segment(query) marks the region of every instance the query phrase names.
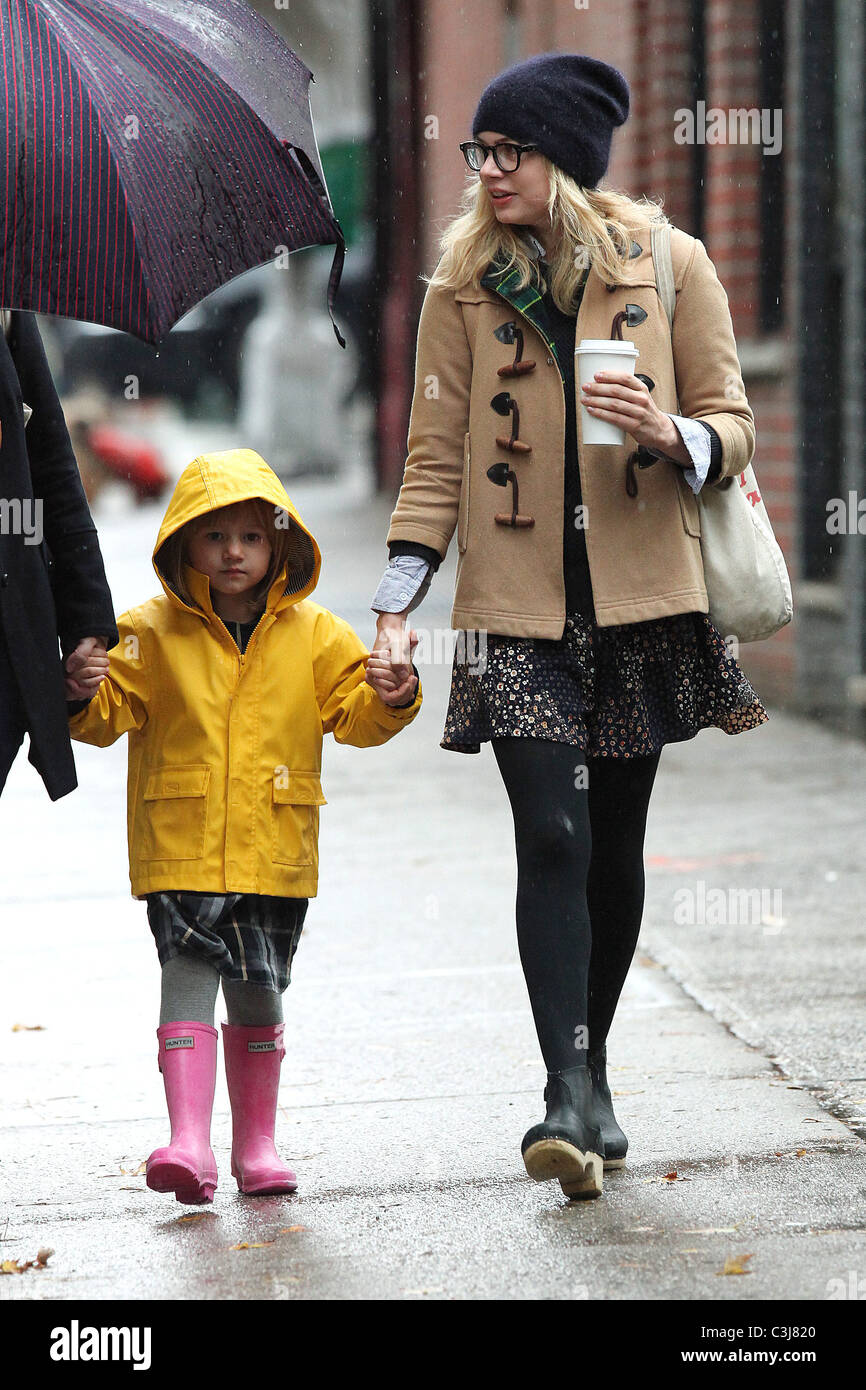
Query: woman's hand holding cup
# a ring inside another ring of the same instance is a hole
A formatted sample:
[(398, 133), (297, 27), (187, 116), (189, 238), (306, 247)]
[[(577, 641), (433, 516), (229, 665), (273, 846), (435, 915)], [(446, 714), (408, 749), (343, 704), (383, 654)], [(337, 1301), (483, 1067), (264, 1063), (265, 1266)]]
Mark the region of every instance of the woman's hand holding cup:
[(657, 408), (645, 383), (631, 373), (620, 371), (599, 371), (594, 373), (593, 378), (582, 385), (582, 404), (594, 417), (628, 433), (638, 444), (668, 454), (678, 446), (683, 447), (679, 432), (670, 417)]

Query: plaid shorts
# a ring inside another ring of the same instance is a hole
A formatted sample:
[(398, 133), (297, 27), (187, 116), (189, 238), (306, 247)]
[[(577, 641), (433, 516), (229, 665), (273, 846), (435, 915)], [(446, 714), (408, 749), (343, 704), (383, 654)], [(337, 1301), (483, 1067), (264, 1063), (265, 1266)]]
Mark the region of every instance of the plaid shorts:
[(291, 977), (291, 967), (308, 907), (309, 899), (251, 894), (218, 895), (189, 892), (166, 892), (147, 895), (147, 913), (161, 965), (180, 953), (192, 953), (210, 962), (222, 976), (234, 981), (251, 982), (281, 993), (287, 988)]

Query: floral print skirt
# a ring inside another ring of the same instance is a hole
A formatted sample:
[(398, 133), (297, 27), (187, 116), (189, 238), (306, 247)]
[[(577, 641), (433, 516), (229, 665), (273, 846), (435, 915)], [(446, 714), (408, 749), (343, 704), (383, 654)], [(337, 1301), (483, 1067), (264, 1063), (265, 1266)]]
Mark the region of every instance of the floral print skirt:
[(764, 723), (770, 718), (750, 682), (726, 648), (725, 641), (704, 613), (691, 612), (632, 624), (602, 627), (583, 615), (568, 615), (561, 639), (515, 638), (488, 633), (460, 635), (455, 653), (449, 704), (441, 747), (455, 752), (478, 753), (482, 742), (501, 737), (531, 737), (566, 743), (581, 748), (587, 756), (624, 758), (654, 754), (663, 744), (688, 740), (708, 726), (734, 735)]

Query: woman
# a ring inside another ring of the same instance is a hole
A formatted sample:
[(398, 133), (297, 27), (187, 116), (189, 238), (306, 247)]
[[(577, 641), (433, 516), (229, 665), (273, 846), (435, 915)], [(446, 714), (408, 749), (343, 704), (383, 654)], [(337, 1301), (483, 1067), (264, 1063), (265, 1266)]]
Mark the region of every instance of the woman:
[[(678, 304), (671, 331), (656, 288), (650, 229), (664, 219), (656, 204), (597, 189), (608, 162), (612, 130), (628, 117), (628, 86), (619, 71), (590, 57), (555, 53), (535, 56), (502, 72), (483, 92), (463, 156), (480, 177), (465, 191), (462, 212), (442, 235), (443, 253), (422, 305), (406, 473), (388, 533), (391, 562), (372, 606), (379, 614), (376, 648), (391, 647), (395, 700), (411, 690), (402, 621), (424, 593), (456, 527), (459, 557), (452, 625), (482, 638), (457, 645), (443, 748), (471, 753), (490, 740), (513, 810), (518, 867), (517, 924), (520, 955), (547, 1074), (546, 1115), (522, 1140), (526, 1170), (537, 1180), (557, 1177), (568, 1195), (598, 1196), (604, 1168), (622, 1167), (628, 1143), (614, 1116), (606, 1075), (606, 1040), (638, 937), (644, 900), (643, 844), (648, 804), (662, 747), (713, 725), (733, 734), (767, 721), (766, 711), (707, 615), (696, 492), (742, 473), (754, 452), (754, 420), (743, 391), (726, 296), (702, 243), (673, 228), (670, 238)], [(611, 338), (628, 305), (641, 373), (601, 372), (582, 392), (580, 405), (628, 432), (623, 447), (583, 445), (574, 378), (575, 340)]]

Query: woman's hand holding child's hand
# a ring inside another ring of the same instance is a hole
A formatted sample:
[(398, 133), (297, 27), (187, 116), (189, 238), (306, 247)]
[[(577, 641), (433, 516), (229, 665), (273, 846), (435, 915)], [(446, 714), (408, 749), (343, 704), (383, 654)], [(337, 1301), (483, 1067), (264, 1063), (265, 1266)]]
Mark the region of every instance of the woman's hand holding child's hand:
[(109, 671), (109, 662), (104, 639), (99, 637), (89, 637), (81, 640), (65, 662), (65, 697), (67, 701), (88, 700), (95, 695)]
[(412, 669), (412, 658), (419, 639), (414, 629), (407, 634), (405, 629), (392, 628), (377, 636), (377, 642), (366, 663), (366, 680), (382, 701), (390, 706), (405, 705), (417, 689), (418, 681)]

